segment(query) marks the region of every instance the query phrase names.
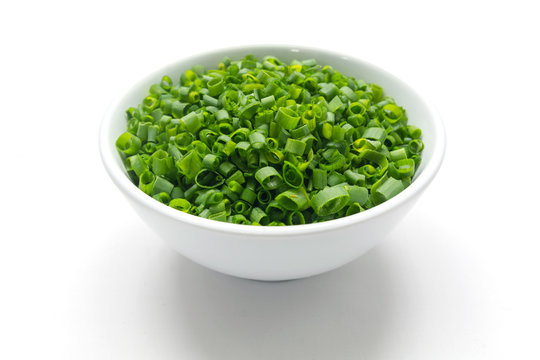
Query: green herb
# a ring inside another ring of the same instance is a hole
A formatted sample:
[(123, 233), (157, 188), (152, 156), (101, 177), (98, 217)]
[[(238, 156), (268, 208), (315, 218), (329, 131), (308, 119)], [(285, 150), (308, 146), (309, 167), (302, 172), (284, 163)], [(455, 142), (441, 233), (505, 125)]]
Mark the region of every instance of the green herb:
[(419, 165), (424, 147), (421, 128), (408, 124), (407, 112), (384, 93), (381, 87), (342, 74), (331, 67), (318, 65), (315, 60), (293, 61), (287, 65), (271, 55), (260, 59), (249, 55), (237, 61), (225, 58), (216, 70), (207, 70), (198, 65), (184, 72), (176, 84), (166, 75), (159, 83), (151, 86), (147, 97), (138, 106), (127, 109), (127, 131), (117, 139), (116, 146), (133, 181), (141, 190), (158, 201), (180, 211), (210, 219), (238, 224), (265, 225), (293, 225), (325, 221), (355, 214), (377, 205), (395, 196), (409, 185)]

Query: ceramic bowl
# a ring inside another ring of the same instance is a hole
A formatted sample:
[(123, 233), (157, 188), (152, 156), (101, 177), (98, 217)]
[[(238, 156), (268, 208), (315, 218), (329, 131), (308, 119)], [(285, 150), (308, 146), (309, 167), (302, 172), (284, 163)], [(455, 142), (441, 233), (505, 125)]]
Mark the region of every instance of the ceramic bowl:
[[(436, 112), (413, 88), (393, 75), (371, 64), (353, 57), (319, 49), (272, 45), (226, 48), (182, 59), (159, 69), (132, 86), (115, 101), (104, 117), (100, 132), (100, 151), (105, 168), (113, 181), (145, 223), (179, 253), (197, 263), (216, 271), (243, 278), (262, 280), (288, 280), (316, 275), (339, 267), (359, 257), (383, 239), (398, 223), (411, 208), (436, 175), (443, 159), (445, 144), (445, 135), (443, 125)], [(342, 73), (382, 86), (386, 94), (407, 110), (409, 123), (422, 128), (425, 146), (421, 164), (411, 185), (402, 192), (386, 202), (364, 212), (327, 222), (302, 225), (271, 227), (242, 225), (219, 222), (180, 212), (157, 201), (139, 190), (129, 179), (115, 147), (115, 139), (126, 130), (125, 110), (140, 103), (153, 83), (159, 82), (164, 73), (176, 80), (186, 70), (199, 63), (207, 68), (215, 68), (223, 57), (239, 58), (251, 53), (258, 57), (273, 55), (286, 62), (296, 59), (315, 58), (319, 64), (330, 65)]]

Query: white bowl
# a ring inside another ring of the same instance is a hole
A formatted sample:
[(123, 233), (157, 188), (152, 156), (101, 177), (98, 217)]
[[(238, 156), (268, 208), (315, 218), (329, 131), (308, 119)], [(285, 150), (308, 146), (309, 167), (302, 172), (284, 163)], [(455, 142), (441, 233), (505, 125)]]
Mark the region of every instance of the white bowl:
[[(100, 147), (102, 159), (106, 169), (113, 181), (123, 193), (144, 222), (181, 254), (195, 262), (217, 271), (239, 277), (260, 280), (286, 280), (316, 275), (339, 267), (359, 257), (384, 238), (407, 213), (434, 177), (442, 163), (445, 147), (445, 137), (443, 125), (436, 112), (416, 91), (399, 79), (385, 71), (361, 60), (323, 50), (300, 47), (278, 46), (269, 46), (227, 48), (189, 57), (161, 68), (133, 86), (114, 103), (104, 117), (100, 132)], [(302, 225), (270, 227), (233, 224), (210, 220), (181, 212), (160, 203), (139, 190), (129, 179), (115, 147), (115, 139), (126, 130), (125, 110), (140, 103), (153, 83), (159, 82), (162, 76), (166, 74), (177, 80), (182, 73), (197, 63), (214, 69), (223, 57), (239, 58), (251, 53), (258, 57), (273, 55), (286, 62), (296, 59), (315, 58), (319, 64), (330, 65), (345, 75), (356, 77), (382, 86), (386, 94), (407, 110), (410, 123), (422, 128), (425, 146), (421, 165), (411, 185), (395, 197), (367, 211), (327, 222)]]

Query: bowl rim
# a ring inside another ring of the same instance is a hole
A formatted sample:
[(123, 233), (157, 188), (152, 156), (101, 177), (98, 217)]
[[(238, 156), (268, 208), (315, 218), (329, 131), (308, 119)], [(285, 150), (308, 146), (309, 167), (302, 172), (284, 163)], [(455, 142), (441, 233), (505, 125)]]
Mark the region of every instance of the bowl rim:
[[(428, 100), (412, 86), (391, 73), (371, 63), (352, 56), (318, 48), (292, 45), (260, 44), (219, 48), (185, 57), (164, 65), (124, 89), (109, 106), (101, 122), (99, 133), (99, 147), (102, 161), (107, 172), (117, 187), (127, 196), (141, 205), (169, 218), (178, 221), (207, 230), (235, 234), (280, 237), (325, 232), (338, 228), (348, 227), (380, 216), (406, 203), (427, 187), (438, 171), (443, 161), (446, 145), (445, 129), (438, 113)], [(208, 219), (178, 211), (154, 199), (138, 189), (129, 179), (118, 165), (112, 155), (118, 153), (110, 141), (110, 124), (114, 119), (113, 114), (128, 92), (144, 83), (163, 75), (165, 69), (180, 63), (193, 62), (196, 57), (215, 56), (229, 52), (253, 49), (263, 50), (267, 48), (295, 52), (303, 51), (315, 53), (323, 53), (329, 56), (342, 58), (359, 63), (364, 67), (373, 69), (385, 75), (393, 81), (403, 85), (422, 101), (431, 115), (430, 119), (434, 126), (434, 148), (431, 158), (426, 164), (422, 172), (408, 187), (394, 197), (379, 205), (360, 213), (324, 222), (298, 225), (274, 226), (256, 226), (227, 223)]]

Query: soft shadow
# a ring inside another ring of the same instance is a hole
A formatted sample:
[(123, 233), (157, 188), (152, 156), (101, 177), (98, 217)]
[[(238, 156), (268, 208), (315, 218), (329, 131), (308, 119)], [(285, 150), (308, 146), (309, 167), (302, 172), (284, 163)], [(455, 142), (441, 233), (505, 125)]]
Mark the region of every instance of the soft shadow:
[(172, 252), (164, 251), (160, 254), (160, 264), (149, 266), (145, 273), (144, 285), (139, 289), (141, 325), (154, 332), (151, 344), (171, 356), (181, 353), (187, 346), (201, 358), (230, 360), (301, 359), (354, 359), (373, 358), (385, 344), (385, 336), (390, 334), (393, 309), (391, 276), (385, 263), (385, 253), (377, 248), (347, 266), (329, 273), (306, 279), (281, 282), (262, 282), (239, 279), (217, 273), (202, 267)]
[[(154, 233), (138, 222), (118, 225), (111, 230), (89, 265), (87, 283), (73, 302), (79, 310), (72, 327), (78, 346), (90, 359), (103, 358), (119, 359), (268, 360), (298, 360), (418, 358), (418, 354), (429, 354), (434, 359), (441, 348), (449, 348), (449, 336), (472, 348), (477, 345), (471, 341), (484, 329), (478, 325), (484, 322), (481, 272), (476, 269), (476, 259), (463, 253), (455, 243), (460, 241), (450, 229), (441, 225), (428, 216), (415, 216), (408, 220), (406, 224), (392, 233), (387, 241), (355, 261), (337, 270), (307, 279), (281, 282), (262, 282), (239, 279), (209, 270), (182, 257), (162, 243)], [(476, 277), (471, 279), (471, 268)]]

